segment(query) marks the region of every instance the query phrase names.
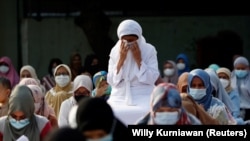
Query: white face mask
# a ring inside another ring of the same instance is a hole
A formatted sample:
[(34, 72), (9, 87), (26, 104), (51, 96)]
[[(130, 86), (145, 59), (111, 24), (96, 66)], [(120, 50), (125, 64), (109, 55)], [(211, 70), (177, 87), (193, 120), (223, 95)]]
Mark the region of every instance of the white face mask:
[(226, 88), (229, 84), (229, 80), (221, 78), (220, 81), (224, 88)]
[(174, 69), (165, 69), (164, 72), (165, 75), (168, 76), (172, 76), (174, 73)]
[(9, 67), (4, 65), (1, 65), (0, 68), (0, 72), (5, 73), (7, 73), (9, 71)]
[(196, 100), (199, 100), (203, 98), (206, 94), (206, 89), (196, 89), (190, 88), (189, 94)]
[(41, 104), (39, 103), (34, 103), (35, 108), (35, 112), (38, 112), (41, 106)]
[(70, 81), (70, 79), (69, 75), (58, 75), (60, 76), (55, 76), (55, 80), (57, 84), (61, 87), (65, 87)]
[(176, 123), (179, 119), (179, 115), (178, 111), (174, 111), (176, 112), (157, 112), (155, 113), (154, 122), (158, 125), (172, 125), (176, 124)]
[(185, 69), (185, 64), (183, 63), (177, 63), (177, 65), (176, 65), (178, 69), (178, 70), (182, 70)]

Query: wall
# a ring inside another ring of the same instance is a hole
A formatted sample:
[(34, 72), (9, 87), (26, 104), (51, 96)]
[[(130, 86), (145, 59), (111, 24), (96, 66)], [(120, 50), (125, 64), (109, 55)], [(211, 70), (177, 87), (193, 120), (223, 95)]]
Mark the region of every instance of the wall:
[[(143, 29), (143, 34), (147, 41), (155, 46), (158, 52), (159, 68), (162, 69), (163, 62), (168, 59), (175, 59), (178, 53), (183, 52), (189, 56), (191, 66), (196, 67), (196, 53), (194, 41), (199, 38), (209, 35), (214, 35), (219, 31), (225, 29), (229, 29), (237, 32), (242, 38), (244, 42), (244, 53), (250, 60), (250, 16), (175, 16), (171, 17), (111, 17), (113, 24), (110, 31), (110, 35), (116, 42), (117, 38), (116, 29), (121, 20), (128, 18), (132, 18), (138, 21), (141, 25)], [(58, 57), (62, 59), (64, 63), (68, 64), (70, 54), (74, 51), (79, 51), (84, 58), (87, 54), (92, 52), (85, 35), (82, 30), (74, 24), (74, 18), (48, 18), (41, 21), (37, 21), (33, 19), (27, 19), (26, 23), (27, 33), (26, 48), (22, 48), (26, 51), (26, 55), (22, 57), (28, 59), (23, 63), (28, 63), (36, 68), (39, 77), (41, 77), (47, 73), (47, 68), (50, 58), (54, 57)], [(7, 0), (3, 0), (12, 8), (5, 8), (0, 2), (0, 18), (5, 20), (0, 20), (0, 47), (0, 55), (8, 55), (13, 59), (15, 64), (17, 64), (17, 42), (16, 15), (14, 7), (15, 3)]]

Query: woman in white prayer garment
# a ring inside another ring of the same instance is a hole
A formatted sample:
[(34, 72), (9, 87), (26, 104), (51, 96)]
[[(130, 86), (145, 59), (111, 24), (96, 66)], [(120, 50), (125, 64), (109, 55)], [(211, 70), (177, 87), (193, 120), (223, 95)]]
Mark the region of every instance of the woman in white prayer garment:
[(124, 124), (129, 125), (135, 124), (137, 120), (148, 112), (150, 108), (150, 95), (155, 86), (155, 83), (159, 76), (158, 61), (157, 56), (157, 52), (154, 46), (146, 42), (146, 41), (142, 34), (142, 29), (140, 25), (137, 21), (130, 19), (126, 19), (120, 23), (117, 30), (117, 34), (119, 39), (115, 45), (112, 49), (110, 53), (107, 78), (108, 83), (111, 85), (112, 89), (111, 94), (107, 102), (110, 104), (115, 114)]

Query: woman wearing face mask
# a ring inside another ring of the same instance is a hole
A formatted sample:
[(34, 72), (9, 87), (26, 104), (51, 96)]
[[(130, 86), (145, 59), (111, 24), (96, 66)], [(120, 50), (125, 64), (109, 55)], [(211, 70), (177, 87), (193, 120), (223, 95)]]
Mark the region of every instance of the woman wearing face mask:
[(57, 118), (58, 118), (60, 107), (62, 102), (72, 96), (73, 92), (72, 90), (73, 86), (72, 82), (71, 81), (71, 71), (69, 67), (65, 64), (61, 64), (56, 67), (54, 74), (56, 85), (51, 90), (46, 93), (45, 98), (45, 99), (50, 106), (54, 109)]
[(217, 119), (221, 125), (235, 125), (236, 123), (230, 112), (223, 102), (217, 98), (213, 97), (212, 92), (213, 88), (211, 83), (209, 74), (204, 70), (200, 69), (195, 69), (191, 71), (188, 76), (188, 86), (187, 93), (192, 96), (194, 100), (204, 108), (206, 112), (215, 119)]
[(26, 85), (31, 89), (32, 93), (32, 94), (34, 98), (35, 111), (34, 112), (38, 115), (40, 115), (46, 117), (50, 122), (53, 128), (58, 128), (58, 122), (52, 107), (50, 107), (47, 103), (44, 98), (44, 94), (41, 89), (38, 85)]
[(189, 65), (189, 61), (187, 55), (183, 53), (181, 53), (177, 55), (176, 60), (176, 65), (178, 69), (178, 76), (179, 76), (184, 72), (189, 72), (190, 70)]
[(12, 92), (9, 101), (9, 108), (8, 115), (0, 118), (0, 140), (7, 141), (14, 141), (24, 135), (25, 136), (30, 140), (28, 141), (41, 141), (44, 139), (51, 129), (51, 125), (49, 121), (45, 117), (38, 115), (34, 114), (35, 107), (34, 106), (34, 100), (32, 94), (32, 93), (28, 87), (24, 85), (17, 85)]
[(164, 77), (163, 76), (162, 80), (167, 83), (172, 83), (176, 85), (178, 80), (178, 74), (177, 70), (178, 72), (176, 65), (174, 61), (168, 60), (164, 63), (163, 67), (163, 71)]
[(185, 72), (181, 74), (178, 79), (177, 87), (180, 92), (180, 93), (182, 100), (182, 104), (185, 109), (190, 113), (192, 114), (200, 120), (203, 125), (219, 125), (219, 122), (215, 119), (210, 116), (204, 109), (204, 108), (195, 101), (192, 96), (191, 96), (187, 94), (188, 78), (189, 73), (187, 72)]
[(69, 124), (69, 116), (70, 110), (71, 110), (73, 106), (77, 105), (78, 102), (85, 97), (89, 97), (91, 96), (91, 92), (93, 88), (93, 84), (91, 78), (87, 75), (85, 75), (81, 74), (83, 75), (78, 75), (74, 80), (73, 85), (73, 89), (74, 95), (62, 102), (61, 107), (59, 112), (58, 121), (59, 127), (66, 126), (70, 125)]
[(222, 67), (220, 68), (219, 68), (216, 72), (224, 89), (225, 89), (232, 102), (232, 104), (233, 104), (235, 108), (235, 112), (233, 113), (232, 114), (237, 122), (237, 124), (241, 124), (240, 125), (244, 124), (243, 118), (241, 117), (240, 116), (240, 98), (238, 92), (231, 87), (231, 71), (227, 68)]
[(244, 119), (245, 120), (249, 120), (250, 118), (250, 102), (249, 104), (250, 98), (250, 82), (249, 67), (249, 63), (247, 59), (245, 57), (241, 56), (242, 57), (237, 57), (237, 58), (234, 62), (234, 70), (232, 71), (231, 78), (231, 84), (232, 88), (238, 91), (240, 98), (240, 103), (241, 115)]
[(20, 79), (18, 74), (10, 58), (6, 56), (2, 57), (0, 59), (0, 76), (1, 76), (5, 77), (9, 79), (11, 83), (11, 84), (12, 89), (15, 85), (19, 83), (19, 79)]
[(194, 116), (186, 111), (182, 106), (182, 101), (179, 92), (174, 84), (166, 83), (159, 83), (154, 89), (151, 95), (151, 103), (150, 101), (151, 106), (150, 113), (149, 113), (137, 122), (137, 125), (200, 125), (201, 123), (199, 119), (198, 119)]
[(110, 85), (107, 82), (107, 72), (105, 71), (100, 71), (96, 73), (93, 77), (93, 81), (95, 88), (92, 92), (92, 96), (95, 97), (100, 97), (105, 99), (106, 100), (108, 99), (112, 89)]
[(87, 97), (80, 101), (80, 102), (77, 109), (76, 116), (77, 129), (82, 133), (87, 140), (88, 141), (128, 141), (128, 130), (126, 126), (116, 118), (110, 106), (106, 102), (104, 99), (100, 98)]

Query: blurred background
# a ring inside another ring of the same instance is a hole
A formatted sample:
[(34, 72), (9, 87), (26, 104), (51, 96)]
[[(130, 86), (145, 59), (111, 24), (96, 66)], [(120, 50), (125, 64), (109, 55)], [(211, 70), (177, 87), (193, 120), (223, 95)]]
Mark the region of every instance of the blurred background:
[(82, 56), (82, 61), (89, 53), (95, 53), (100, 57), (103, 65), (107, 67), (110, 50), (117, 40), (117, 28), (119, 23), (125, 19), (133, 19), (137, 21), (141, 24), (143, 31), (143, 35), (148, 42), (155, 46), (158, 53), (159, 67), (161, 71), (164, 60), (174, 60), (179, 53), (184, 53), (188, 55), (191, 68), (205, 68), (212, 63), (216, 63), (221, 66), (232, 68), (233, 58), (234, 54), (243, 55), (250, 59), (250, 14), (243, 4), (239, 7), (233, 4), (227, 7), (227, 2), (221, 6), (214, 4), (204, 3), (199, 5), (195, 4), (190, 6), (190, 4), (181, 2), (173, 4), (166, 1), (150, 1), (142, 3), (137, 3), (131, 0), (123, 1), (79, 0), (0, 0), (0, 56), (9, 56), (18, 70), (24, 65), (28, 64), (33, 66), (36, 70), (39, 78), (47, 74), (47, 68), (50, 59), (56, 57), (61, 58), (64, 63), (68, 64), (70, 60), (70, 55), (74, 52), (79, 52)]

